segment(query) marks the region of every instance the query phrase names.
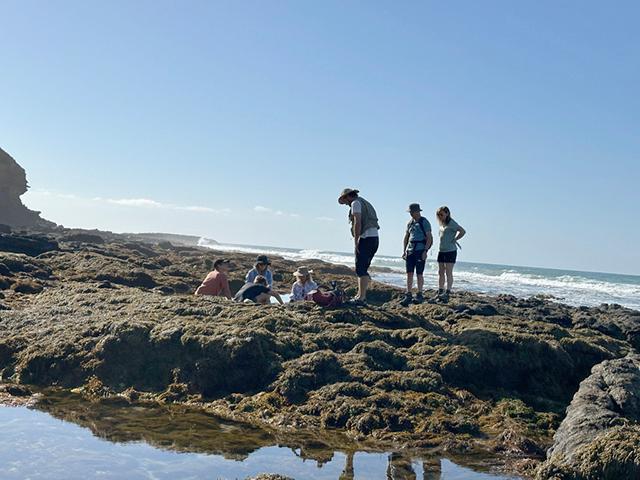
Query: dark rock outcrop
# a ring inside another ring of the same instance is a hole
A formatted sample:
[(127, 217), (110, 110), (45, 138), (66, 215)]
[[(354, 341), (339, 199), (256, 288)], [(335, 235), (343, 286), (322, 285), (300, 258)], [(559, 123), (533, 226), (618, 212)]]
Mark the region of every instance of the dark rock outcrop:
[(538, 479), (578, 480), (599, 479), (606, 480), (635, 479), (640, 478), (640, 355), (632, 354), (626, 357), (602, 362), (594, 367), (591, 375), (582, 382), (569, 407), (566, 416), (555, 435), (553, 446), (549, 449), (547, 462), (541, 467)]
[(28, 189), (25, 170), (7, 153), (0, 148), (0, 224), (16, 227), (32, 227), (49, 228), (56, 225), (41, 218), (39, 212), (33, 211), (24, 206), (20, 198)]
[(26, 254), (30, 256), (37, 256), (43, 253), (59, 249), (58, 248), (58, 242), (42, 235), (22, 235), (0, 234), (0, 251)]

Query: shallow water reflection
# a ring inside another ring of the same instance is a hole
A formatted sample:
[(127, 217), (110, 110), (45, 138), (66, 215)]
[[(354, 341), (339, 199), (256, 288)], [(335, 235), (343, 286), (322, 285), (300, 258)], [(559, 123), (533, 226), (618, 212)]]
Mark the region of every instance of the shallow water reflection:
[(277, 473), (299, 479), (359, 479), (474, 480), (515, 478), (492, 475), (462, 467), (449, 460), (385, 452), (349, 451), (333, 446), (344, 439), (309, 435), (282, 439), (261, 429), (244, 425), (219, 421), (215, 417), (181, 407), (131, 407), (112, 403), (80, 401), (76, 396), (51, 395), (35, 409), (0, 407), (0, 478), (5, 479), (228, 479), (241, 479), (261, 473)]

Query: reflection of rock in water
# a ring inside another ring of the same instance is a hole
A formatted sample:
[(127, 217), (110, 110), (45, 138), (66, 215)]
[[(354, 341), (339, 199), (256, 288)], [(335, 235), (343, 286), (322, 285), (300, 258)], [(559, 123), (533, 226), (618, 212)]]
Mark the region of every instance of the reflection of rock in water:
[(0, 224), (23, 227), (43, 226), (52, 226), (54, 225), (40, 218), (39, 213), (26, 208), (20, 200), (20, 196), (24, 194), (28, 188), (25, 170), (8, 154), (0, 148)]
[[(158, 448), (177, 451), (219, 455), (232, 460), (243, 461), (252, 453), (264, 447), (277, 445), (291, 448), (295, 455), (304, 460), (310, 459), (317, 462), (320, 467), (334, 458), (336, 451), (345, 451), (345, 466), (338, 480), (355, 480), (354, 457), (357, 451), (343, 449), (345, 439), (339, 436), (318, 439), (307, 433), (298, 433), (286, 438), (254, 426), (238, 423), (223, 421), (212, 415), (183, 405), (132, 404), (123, 399), (95, 399), (90, 401), (77, 394), (59, 391), (46, 393), (33, 408), (47, 413), (56, 418), (77, 424), (90, 430), (95, 436), (112, 442), (121, 443), (142, 441)], [(390, 453), (385, 477), (389, 480), (416, 480), (416, 474), (412, 466), (412, 457), (402, 453)], [(423, 461), (424, 480), (440, 480), (440, 462), (438, 458)]]
[(132, 404), (123, 399), (94, 399), (90, 401), (77, 394), (56, 391), (46, 393), (34, 407), (55, 417), (88, 428), (96, 436), (115, 443), (143, 441), (155, 447), (178, 451), (220, 455), (228, 459), (243, 460), (260, 448), (277, 445), (291, 448), (294, 453), (302, 459), (315, 461), (320, 466), (331, 461), (336, 451), (344, 447), (346, 440), (343, 436), (336, 434), (321, 436), (307, 432), (292, 433), (288, 436), (274, 434), (256, 426), (222, 420), (201, 410), (178, 404)]
[(35, 407), (57, 418), (74, 423), (89, 429), (98, 437), (114, 442), (126, 442), (143, 441), (159, 448), (188, 452), (214, 454), (237, 460), (243, 460), (252, 452), (262, 447), (274, 445), (278, 440), (264, 430), (252, 426), (221, 421), (215, 417), (198, 410), (177, 405), (132, 406), (125, 401), (107, 400), (85, 401), (78, 395), (63, 393), (47, 394)]

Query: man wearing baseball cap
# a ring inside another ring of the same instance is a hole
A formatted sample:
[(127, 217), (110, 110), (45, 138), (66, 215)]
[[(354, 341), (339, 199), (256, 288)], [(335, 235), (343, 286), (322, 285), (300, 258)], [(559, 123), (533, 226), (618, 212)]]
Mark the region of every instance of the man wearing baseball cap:
[[(429, 221), (420, 214), (422, 210), (417, 202), (409, 205), (408, 212), (411, 217), (407, 225), (404, 239), (403, 254), (406, 263), (407, 283), (407, 290), (401, 304), (407, 307), (411, 302), (420, 303), (424, 302), (423, 293), (424, 278), (423, 274), (426, 263), (427, 253), (433, 243), (432, 229)], [(414, 301), (412, 295), (413, 281), (414, 271), (417, 276), (417, 293)]]
[(358, 279), (358, 295), (350, 302), (356, 304), (364, 304), (366, 301), (367, 290), (370, 282), (370, 277), (368, 269), (378, 249), (379, 243), (379, 236), (378, 231), (380, 228), (376, 212), (373, 206), (366, 200), (359, 196), (359, 190), (351, 188), (345, 188), (338, 198), (338, 204), (349, 205), (349, 219), (351, 226), (351, 231), (354, 241), (355, 262), (356, 272)]
[(229, 263), (227, 260), (222, 259), (218, 259), (213, 263), (214, 270), (209, 273), (195, 292), (196, 295), (204, 295), (219, 296), (231, 299), (232, 297), (228, 281)]

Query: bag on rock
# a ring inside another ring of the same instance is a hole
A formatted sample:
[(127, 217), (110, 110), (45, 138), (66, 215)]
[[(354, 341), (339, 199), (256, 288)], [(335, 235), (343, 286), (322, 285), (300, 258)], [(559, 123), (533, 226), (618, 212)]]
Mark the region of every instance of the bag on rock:
[(327, 287), (320, 286), (316, 289), (311, 291), (305, 296), (305, 300), (311, 301), (323, 307), (336, 307), (342, 305), (344, 302), (345, 297), (344, 292), (337, 289), (335, 285), (332, 285), (332, 289), (328, 291)]

